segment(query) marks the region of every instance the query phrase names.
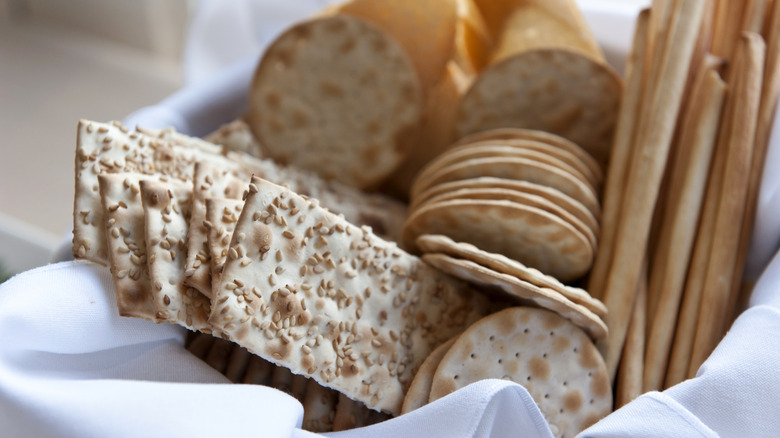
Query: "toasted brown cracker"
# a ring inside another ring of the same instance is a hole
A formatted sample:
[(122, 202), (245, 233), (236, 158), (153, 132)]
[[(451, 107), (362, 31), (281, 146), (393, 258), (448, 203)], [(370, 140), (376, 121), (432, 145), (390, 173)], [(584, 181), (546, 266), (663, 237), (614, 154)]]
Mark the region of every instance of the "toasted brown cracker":
[(416, 70), (401, 44), (372, 24), (353, 16), (339, 14), (299, 23), (283, 33), (266, 51), (256, 71), (251, 90), (248, 119), (253, 131), (269, 155), (279, 162), (318, 172), (326, 179), (335, 179), (358, 188), (374, 187), (396, 169), (416, 140), (423, 112), (423, 90)]
[(396, 413), (400, 411), (404, 390), (412, 378), (411, 373), (435, 346), (464, 329), (467, 324), (489, 311), (489, 303), (462, 283), (439, 273), (418, 259), (379, 239), (367, 227), (358, 228), (323, 208), (314, 200), (307, 200), (289, 190), (253, 177), (246, 201), (234, 233), (220, 285), (215, 295), (210, 322), (253, 353), (305, 375), (365, 403), (373, 409)]
[(477, 381), (490, 378), (508, 379), (524, 386), (539, 406), (556, 437), (571, 437), (608, 414), (612, 406), (612, 393), (603, 359), (589, 338), (578, 328), (552, 312), (539, 309), (514, 307), (489, 316), (477, 322), (461, 335), (445, 355), (435, 373), (430, 396), (433, 401)]
[(237, 345), (234, 345), (229, 357), (225, 371), (225, 375), (232, 383), (241, 383), (244, 379), (250, 362), (251, 354), (245, 349)]
[(607, 338), (607, 327), (599, 317), (584, 306), (574, 303), (555, 290), (537, 286), (510, 275), (501, 273), (468, 260), (455, 258), (443, 254), (429, 253), (423, 255), (423, 261), (455, 277), (473, 284), (485, 292), (489, 293), (494, 291), (510, 299), (517, 304), (534, 306), (552, 310), (587, 332), (594, 341), (599, 341)]
[(338, 404), (337, 405), (333, 423), (333, 431), (340, 431), (358, 428), (367, 426), (384, 421), (390, 417), (386, 414), (370, 410), (362, 403), (357, 401), (352, 400), (344, 394), (339, 394)]
[(276, 367), (271, 363), (255, 355), (252, 355), (245, 375), (242, 383), (249, 384), (270, 385), (272, 372)]
[(444, 356), (458, 337), (454, 337), (439, 346), (432, 352), (428, 356), (417, 371), (413, 380), (405, 396), (401, 414), (407, 413), (426, 405), (428, 401), (434, 374), (439, 364)]
[(402, 237), (403, 247), (416, 249), (415, 239), (424, 234), (444, 234), (456, 241), (470, 243), (485, 251), (502, 254), (554, 277), (566, 283), (584, 275), (592, 264), (594, 249), (582, 233), (558, 217), (540, 209), (502, 200), (451, 200), (426, 205), (415, 211), (407, 220)]
[(480, 265), (498, 272), (516, 277), (521, 280), (540, 287), (554, 290), (573, 302), (587, 308), (599, 317), (603, 319), (608, 311), (602, 302), (590, 296), (588, 292), (579, 288), (565, 285), (556, 279), (537, 270), (526, 266), (519, 262), (499, 254), (484, 251), (470, 244), (462, 242), (456, 242), (445, 235), (421, 235), (417, 240), (417, 244), (424, 253), (440, 253), (461, 259), (472, 261)]

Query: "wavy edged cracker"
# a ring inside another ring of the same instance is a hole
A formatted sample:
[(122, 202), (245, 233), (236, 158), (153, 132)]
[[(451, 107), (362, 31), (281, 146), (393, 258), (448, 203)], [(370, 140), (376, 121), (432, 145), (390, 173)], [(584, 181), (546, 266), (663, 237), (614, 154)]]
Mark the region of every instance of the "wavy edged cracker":
[[(452, 58), (455, 42), (457, 19), (457, 11), (455, 2), (450, 0), (350, 0), (337, 7), (339, 12), (356, 16), (372, 23), (396, 39), (408, 54), (420, 77), (421, 82), (426, 90), (432, 88), (443, 76), (448, 61)], [(419, 31), (425, 29), (425, 38), (420, 38)]]
[(407, 221), (402, 240), (405, 247), (416, 248), (415, 240), (422, 234), (444, 234), (456, 241), (470, 243), (486, 251), (503, 254), (565, 282), (571, 281), (584, 275), (593, 263), (594, 251), (586, 237), (575, 228), (558, 217), (540, 209), (502, 200), (452, 200), (425, 205), (414, 212)]
[(217, 198), (208, 198), (206, 201), (206, 222), (208, 233), (208, 246), (210, 259), (212, 286), (215, 289), (219, 283), (222, 271), (227, 255), (234, 228), (243, 207), (243, 201), (233, 199)]
[(523, 205), (540, 209), (558, 217), (572, 226), (586, 237), (595, 252), (597, 249), (597, 239), (596, 234), (599, 229), (592, 229), (575, 216), (571, 214), (565, 209), (543, 197), (512, 190), (510, 189), (462, 189), (438, 195), (429, 199), (427, 203), (434, 204), (440, 202), (451, 200), (503, 200), (517, 203)]
[(426, 168), (425, 172), (429, 174), (448, 165), (465, 161), (470, 158), (515, 157), (532, 159), (556, 167), (569, 173), (584, 183), (595, 192), (597, 192), (598, 183), (588, 168), (583, 165), (576, 157), (569, 153), (544, 143), (532, 140), (488, 140), (459, 146), (451, 149), (440, 156)]
[(508, 379), (520, 384), (526, 388), (540, 408), (556, 437), (572, 437), (611, 412), (612, 393), (604, 361), (590, 339), (578, 328), (552, 312), (540, 309), (515, 307), (491, 315), (477, 322), (461, 335), (444, 357), (435, 374), (430, 396), (431, 402), (471, 383), (488, 378)]
[(577, 157), (596, 177), (600, 184), (604, 180), (603, 167), (587, 152), (575, 143), (561, 136), (548, 132), (538, 130), (517, 128), (497, 128), (476, 132), (462, 137), (452, 146), (457, 146), (477, 142), (489, 140), (514, 139), (521, 139), (538, 141), (558, 148), (566, 151)]
[(502, 188), (540, 196), (545, 198), (565, 209), (594, 230), (600, 230), (598, 218), (580, 202), (554, 188), (525, 181), (520, 181), (508, 179), (489, 177), (479, 177), (438, 184), (420, 193), (414, 200), (413, 198), (408, 210), (413, 211), (427, 200), (435, 196), (457, 190), (466, 189), (485, 189)]
[(333, 431), (343, 431), (367, 426), (387, 420), (391, 417), (385, 413), (369, 410), (363, 403), (352, 400), (344, 394), (339, 394), (338, 402), (335, 413), (333, 424)]
[(192, 194), (192, 190), (189, 184), (170, 181), (165, 183), (152, 180), (140, 181), (141, 198), (144, 214), (144, 228), (147, 259), (152, 295), (155, 306), (157, 319), (179, 324), (191, 330), (211, 332), (208, 322), (210, 307), (208, 298), (184, 284), (184, 269), (187, 244), (188, 221), (191, 214), (190, 210)]
[(454, 337), (439, 346), (432, 352), (428, 356), (417, 371), (413, 380), (405, 396), (402, 408), (401, 415), (417, 409), (427, 404), (428, 402), (434, 375), (441, 361), (449, 349), (458, 337)]
[(339, 393), (329, 388), (324, 387), (312, 379), (309, 379), (306, 389), (306, 393), (302, 403), (304, 410), (303, 414), (302, 427), (305, 430), (317, 433), (333, 432), (333, 423), (336, 412), (336, 408), (339, 398)]
[(413, 145), (417, 136), (423, 112), (423, 91), (414, 66), (400, 44), (374, 25), (353, 16), (339, 14), (333, 16), (313, 19), (296, 25), (277, 38), (266, 51), (256, 71), (251, 89), (248, 119), (253, 131), (269, 156), (280, 162), (319, 172), (325, 179), (335, 179), (358, 188), (375, 186), (396, 169)]
[(140, 180), (151, 178), (140, 174), (120, 173), (116, 174), (101, 174), (97, 176), (106, 224), (106, 232), (109, 266), (115, 288), (119, 316), (135, 317), (160, 322), (155, 308), (148, 268), (144, 226), (144, 215), (139, 184)]
[(608, 330), (603, 320), (597, 315), (584, 306), (574, 303), (556, 290), (535, 285), (508, 274), (501, 273), (466, 259), (461, 259), (438, 253), (427, 253), (422, 256), (425, 262), (448, 274), (477, 286), (483, 291), (490, 293), (494, 292), (502, 298), (508, 298), (517, 304), (543, 308), (553, 311), (565, 318), (584, 330), (595, 341), (605, 340), (608, 334)]
[(238, 119), (234, 121), (223, 125), (215, 131), (204, 137), (205, 141), (221, 146), (230, 151), (242, 152), (257, 157), (261, 157), (261, 147), (251, 130), (248, 124), (242, 119)]
[(558, 292), (566, 298), (577, 304), (584, 306), (603, 320), (607, 312), (606, 306), (600, 301), (592, 296), (584, 289), (565, 285), (556, 279), (537, 270), (526, 266), (519, 262), (499, 254), (484, 251), (470, 244), (462, 242), (456, 242), (445, 235), (421, 235), (417, 240), (417, 244), (425, 253), (442, 253), (449, 256), (472, 261), (480, 265), (498, 272), (516, 277), (521, 280), (540, 287), (551, 289)]
[(236, 164), (227, 165), (219, 165), (203, 161), (196, 164), (194, 173), (193, 188), (192, 213), (189, 224), (188, 239), (189, 244), (186, 255), (185, 274), (185, 283), (195, 288), (207, 297), (212, 298), (211, 283), (210, 254), (208, 246), (208, 231), (204, 223), (206, 216), (206, 199), (212, 197), (235, 199), (240, 199), (246, 188), (246, 179), (250, 175)]
[(445, 275), (373, 234), (368, 227), (359, 228), (319, 206), (317, 201), (305, 199), (287, 189), (253, 177), (245, 204), (235, 230), (219, 287), (215, 292), (210, 323), (256, 355), (310, 377), (375, 409), (397, 414), (400, 410), (405, 389), (412, 379), (412, 372), (437, 345), (458, 333), (493, 307), (486, 298), (474, 292), (465, 284)]
[(529, 51), (500, 61), (482, 71), (462, 100), (459, 109), (457, 129), (459, 137), (488, 129), (510, 127), (527, 128), (551, 132), (573, 141), (587, 151), (604, 167), (608, 159), (622, 88), (618, 75), (605, 64), (594, 61), (576, 52), (560, 49), (539, 49)]
[(412, 186), (412, 198), (416, 198), (420, 193), (439, 184), (466, 179), (482, 177), (492, 177), (526, 181), (555, 188), (585, 205), (596, 217), (600, 211), (599, 203), (596, 195), (593, 190), (580, 180), (568, 173), (556, 167), (525, 158), (499, 157), (497, 158), (476, 158), (444, 167), (433, 174), (423, 179), (419, 178)]

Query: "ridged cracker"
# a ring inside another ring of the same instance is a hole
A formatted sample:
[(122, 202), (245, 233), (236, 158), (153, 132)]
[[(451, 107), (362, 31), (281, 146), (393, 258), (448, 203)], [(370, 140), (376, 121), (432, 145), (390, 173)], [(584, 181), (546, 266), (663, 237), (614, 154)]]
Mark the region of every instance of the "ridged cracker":
[(279, 162), (318, 172), (326, 179), (335, 179), (358, 188), (374, 187), (398, 167), (416, 140), (423, 113), (423, 91), (417, 71), (401, 45), (394, 39), (369, 22), (352, 16), (338, 14), (302, 22), (285, 31), (267, 49), (258, 66), (251, 88), (248, 119), (253, 131), (269, 155)]
[(493, 305), (461, 283), (431, 268), (419, 259), (376, 237), (367, 227), (359, 228), (319, 206), (317, 201), (305, 199), (287, 189), (253, 177), (244, 208), (237, 224), (209, 322), (255, 354), (320, 382), (366, 404), (372, 409), (397, 414), (400, 410), (404, 392), (413, 377), (411, 373), (438, 344), (460, 332), (471, 322), (488, 312)]
[(415, 374), (415, 376), (405, 396), (401, 413), (402, 415), (417, 409), (428, 404), (433, 379), (435, 372), (444, 356), (458, 337), (455, 337), (438, 346), (425, 360)]
[(333, 424), (333, 431), (335, 432), (353, 429), (367, 426), (381, 422), (391, 418), (386, 414), (368, 409), (362, 402), (352, 400), (344, 394), (339, 394), (338, 405), (337, 403)]
[(534, 285), (556, 291), (573, 302), (587, 308), (603, 320), (607, 312), (606, 306), (599, 300), (591, 296), (586, 290), (576, 287), (565, 285), (555, 278), (545, 274), (536, 269), (528, 267), (517, 261), (496, 253), (490, 253), (465, 242), (456, 242), (445, 235), (423, 235), (417, 238), (417, 244), (424, 253), (441, 253), (453, 257), (468, 260), (503, 274), (507, 274)]
[(537, 403), (556, 437), (572, 437), (611, 412), (612, 394), (604, 362), (595, 346), (580, 329), (551, 312), (539, 309), (514, 307), (486, 317), (473, 325), (459, 337), (442, 360), (435, 374), (430, 397), (433, 401), (471, 383), (488, 378), (507, 379), (523, 385)]
[(488, 252), (499, 253), (535, 268), (564, 282), (572, 281), (584, 275), (592, 265), (594, 254), (593, 248), (586, 237), (578, 230), (558, 217), (540, 209), (502, 200), (451, 200), (424, 205), (410, 215), (406, 222), (402, 238), (403, 247), (417, 250), (415, 240), (422, 234), (444, 234), (456, 241), (470, 243)]
[(317, 433), (333, 432), (333, 424), (339, 397), (339, 393), (329, 388), (324, 387), (312, 379), (309, 379), (306, 390), (306, 394), (302, 402), (304, 410), (302, 424), (303, 429)]
[(191, 330), (211, 332), (207, 319), (210, 312), (210, 301), (197, 291), (184, 284), (184, 269), (187, 246), (187, 235), (192, 196), (192, 190), (189, 184), (170, 181), (166, 183), (152, 180), (140, 181), (141, 197), (144, 213), (144, 232), (151, 289), (156, 311), (156, 318), (181, 325)]

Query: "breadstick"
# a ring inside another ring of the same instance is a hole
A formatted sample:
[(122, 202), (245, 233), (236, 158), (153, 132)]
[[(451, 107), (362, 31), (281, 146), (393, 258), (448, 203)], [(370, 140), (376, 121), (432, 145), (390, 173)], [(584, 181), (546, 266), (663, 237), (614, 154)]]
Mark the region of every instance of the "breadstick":
[(616, 389), (615, 410), (628, 403), (643, 393), (642, 381), (643, 375), (647, 309), (647, 264), (645, 261), (637, 287), (636, 296), (627, 335), (626, 346), (623, 351), (617, 379)]

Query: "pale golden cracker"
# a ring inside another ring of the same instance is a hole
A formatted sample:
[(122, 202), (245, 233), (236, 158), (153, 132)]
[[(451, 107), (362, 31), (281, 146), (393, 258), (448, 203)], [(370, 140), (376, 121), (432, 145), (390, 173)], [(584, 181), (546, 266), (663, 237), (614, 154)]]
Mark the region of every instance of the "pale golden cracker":
[(262, 153), (260, 145), (251, 130), (248, 124), (242, 119), (237, 120), (221, 126), (215, 131), (204, 137), (205, 141), (221, 146), (230, 151), (242, 152), (256, 157), (260, 157)]
[(378, 184), (398, 167), (416, 141), (423, 112), (423, 90), (415, 67), (400, 44), (373, 24), (353, 16), (338, 14), (299, 23), (279, 36), (266, 51), (256, 71), (251, 89), (248, 118), (251, 127), (268, 155), (279, 162), (318, 172), (326, 179), (335, 179), (358, 188), (368, 188)]
[(206, 221), (204, 224), (208, 230), (208, 246), (210, 258), (212, 288), (216, 288), (219, 283), (222, 271), (227, 255), (234, 228), (243, 206), (243, 201), (223, 198), (208, 198), (206, 201)]
[(355, 398), (372, 408), (397, 414), (400, 410), (405, 389), (413, 377), (411, 373), (438, 344), (458, 333), (493, 307), (485, 298), (473, 292), (464, 284), (440, 273), (417, 258), (378, 238), (367, 227), (359, 228), (319, 206), (317, 200), (307, 200), (289, 190), (253, 177), (245, 204), (235, 230), (209, 322), (255, 354)]
[(507, 274), (534, 285), (556, 291), (574, 303), (584, 306), (603, 320), (607, 312), (606, 306), (600, 301), (589, 294), (586, 290), (576, 287), (565, 285), (555, 278), (545, 274), (533, 268), (528, 267), (517, 261), (500, 254), (486, 252), (470, 244), (462, 242), (456, 242), (445, 235), (421, 235), (417, 240), (417, 244), (424, 253), (440, 253), (457, 258), (472, 261), (480, 265), (503, 274)]
[(435, 374), (430, 397), (433, 401), (477, 381), (490, 378), (511, 380), (525, 387), (539, 407), (556, 437), (572, 437), (611, 412), (612, 404), (612, 393), (604, 361), (590, 339), (578, 328), (552, 312), (539, 309), (515, 307), (491, 315), (474, 324), (458, 338), (442, 360)]
[(401, 413), (402, 415), (417, 409), (427, 404), (429, 399), (434, 374), (439, 364), (444, 356), (457, 338), (455, 337), (438, 346), (425, 360), (417, 371), (413, 380), (405, 395)]
[(571, 225), (556, 216), (542, 210), (507, 201), (495, 200), (451, 200), (423, 206), (414, 212), (407, 221), (402, 238), (404, 247), (416, 249), (415, 239), (424, 234), (444, 234), (456, 241), (470, 243), (486, 251), (501, 254), (535, 268), (564, 282), (568, 282), (583, 276), (593, 263), (594, 251), (586, 237)]

